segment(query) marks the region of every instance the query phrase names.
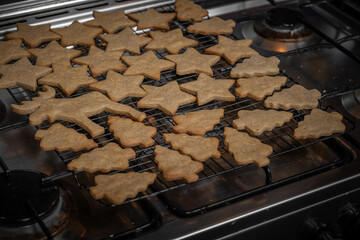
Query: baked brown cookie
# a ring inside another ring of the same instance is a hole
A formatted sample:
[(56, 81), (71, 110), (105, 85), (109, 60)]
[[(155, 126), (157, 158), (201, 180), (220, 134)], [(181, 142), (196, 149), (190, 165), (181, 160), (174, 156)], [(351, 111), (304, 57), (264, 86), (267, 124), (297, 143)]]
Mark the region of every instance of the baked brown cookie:
[(107, 43), (106, 51), (126, 51), (130, 53), (139, 55), (140, 53), (140, 47), (142, 47), (149, 43), (152, 39), (150, 38), (134, 34), (133, 30), (130, 29), (132, 28), (126, 28), (120, 32), (116, 34), (105, 34), (107, 35), (102, 34), (99, 36), (103, 41)]
[(180, 89), (183, 91), (197, 96), (197, 102), (199, 106), (203, 105), (214, 100), (229, 101), (235, 101), (235, 97), (229, 90), (234, 84), (236, 80), (230, 79), (214, 79), (205, 74), (200, 73), (196, 81), (188, 82), (180, 85)]
[(156, 28), (166, 30), (170, 30), (169, 22), (173, 20), (173, 19), (176, 15), (176, 13), (160, 13), (153, 8), (148, 8), (145, 12), (137, 13), (131, 13), (127, 14), (128, 17), (133, 20), (137, 22), (137, 29), (139, 30), (151, 28)]
[(32, 26), (22, 23), (16, 23), (17, 28), (17, 32), (10, 33), (5, 35), (5, 39), (20, 39), (28, 46), (32, 48), (38, 47), (42, 42), (45, 42), (54, 40), (58, 40), (61, 38), (59, 35), (52, 32), (50, 30), (51, 25), (49, 24), (40, 25), (36, 26)]
[(22, 58), (13, 64), (0, 65), (0, 89), (3, 89), (18, 86), (28, 89), (35, 92), (37, 85), (37, 79), (38, 79), (52, 72), (52, 69), (48, 67), (36, 66), (32, 65), (30, 61), (26, 58)]
[(235, 162), (240, 165), (251, 164), (253, 163), (260, 167), (268, 165), (270, 161), (268, 157), (273, 151), (272, 147), (266, 144), (261, 143), (259, 139), (251, 137), (246, 133), (238, 131), (232, 128), (225, 127), (224, 134), (225, 140), (225, 144), (228, 150), (234, 157)]
[(278, 108), (286, 110), (293, 109), (299, 110), (316, 108), (318, 105), (318, 101), (321, 97), (321, 93), (315, 89), (308, 90), (300, 85), (295, 85), (287, 89), (284, 89), (280, 92), (273, 93), (273, 96), (268, 97), (264, 102), (265, 107), (270, 108), (278, 109)]
[(146, 114), (138, 111), (129, 106), (112, 101), (102, 94), (98, 92), (91, 92), (74, 98), (64, 99), (53, 99), (55, 95), (55, 90), (48, 86), (43, 86), (43, 92), (39, 92), (39, 97), (33, 98), (33, 101), (23, 101), (21, 105), (11, 104), (12, 108), (15, 113), (24, 115), (30, 113), (29, 120), (30, 125), (38, 125), (47, 119), (50, 123), (59, 120), (63, 120), (75, 123), (90, 133), (92, 137), (98, 136), (104, 133), (104, 128), (87, 118), (105, 111), (116, 114), (129, 116), (141, 122), (146, 116)]
[(98, 200), (104, 198), (114, 204), (122, 204), (125, 200), (129, 198), (133, 198), (137, 196), (139, 192), (143, 192), (147, 189), (149, 185), (153, 184), (157, 176), (155, 173), (145, 172), (140, 173), (134, 172), (129, 172), (127, 173), (118, 173), (110, 175), (97, 175), (94, 179), (96, 186), (90, 187), (90, 192), (93, 197)]
[(50, 66), (53, 64), (60, 64), (68, 66), (70, 66), (70, 60), (80, 55), (82, 50), (67, 49), (59, 45), (56, 41), (52, 41), (44, 48), (42, 48), (28, 49), (28, 52), (33, 56), (37, 58), (36, 61), (36, 65), (43, 66)]
[(100, 81), (89, 85), (89, 89), (99, 91), (106, 94), (111, 100), (115, 101), (119, 101), (125, 98), (130, 97), (142, 97), (146, 95), (146, 93), (140, 86), (143, 81), (144, 77), (140, 75), (134, 76), (124, 76), (111, 70), (107, 73), (106, 80)]
[(273, 130), (274, 128), (282, 126), (285, 123), (291, 120), (293, 116), (293, 114), (289, 112), (282, 111), (268, 110), (263, 110), (257, 109), (255, 110), (239, 110), (238, 115), (239, 119), (233, 120), (232, 125), (238, 130), (244, 130), (248, 131), (251, 135), (260, 135), (264, 132)]
[(158, 87), (147, 85), (142, 85), (142, 87), (148, 94), (140, 100), (137, 104), (138, 108), (156, 108), (160, 110), (169, 115), (174, 115), (177, 111), (179, 107), (196, 101), (196, 97), (189, 94), (181, 91), (177, 82), (173, 81), (162, 86)]
[(108, 172), (116, 170), (122, 171), (129, 167), (129, 159), (132, 159), (136, 157), (135, 151), (131, 148), (123, 149), (120, 146), (113, 142), (110, 142), (101, 148), (97, 148), (87, 153), (83, 153), (77, 158), (73, 160), (67, 165), (67, 169), (73, 171), (84, 171), (92, 173), (99, 171), (104, 172)]
[(97, 80), (87, 75), (87, 66), (74, 67), (58, 64), (53, 64), (53, 73), (39, 79), (38, 83), (42, 85), (47, 85), (60, 88), (67, 96), (75, 92), (79, 87), (88, 86), (89, 84), (96, 83)]
[(157, 132), (156, 128), (151, 126), (146, 126), (142, 123), (138, 122), (135, 122), (130, 119), (126, 118), (121, 118), (117, 116), (109, 116), (108, 119), (109, 129), (113, 134), (115, 138), (119, 141), (122, 146), (127, 147), (132, 147), (140, 145), (142, 147), (149, 147), (155, 144), (155, 142), (153, 139)]
[(187, 27), (187, 32), (191, 33), (195, 33), (204, 35), (213, 34), (211, 35), (228, 34), (232, 34), (234, 28), (236, 24), (233, 20), (224, 20), (218, 17), (211, 17), (213, 18), (196, 23)]
[(88, 27), (80, 23), (79, 23), (76, 19), (71, 25), (65, 28), (59, 28), (50, 30), (54, 32), (61, 36), (61, 45), (64, 46), (80, 45), (89, 46), (95, 45), (95, 43), (94, 38), (100, 34), (101, 32), (102, 34), (102, 29), (100, 28)]
[(142, 75), (151, 79), (158, 80), (159, 82), (161, 74), (161, 71), (167, 70), (172, 68), (176, 66), (173, 62), (161, 59), (158, 59), (154, 53), (154, 52), (150, 51), (138, 56), (123, 56), (121, 59), (128, 65), (129, 65), (128, 69), (124, 72), (123, 76), (138, 75)]
[(224, 115), (224, 109), (215, 109), (211, 110), (202, 110), (194, 112), (190, 112), (186, 114), (182, 115), (177, 115), (172, 118), (176, 125), (172, 128), (178, 133), (188, 133), (201, 136), (205, 135), (207, 131), (213, 130), (214, 126), (219, 123), (221, 119)]
[(270, 95), (276, 90), (280, 90), (280, 88), (286, 84), (287, 78), (282, 76), (265, 76), (261, 77), (241, 78), (237, 80), (237, 85), (239, 87), (235, 89), (235, 94), (241, 98), (248, 97), (256, 100), (259, 101), (263, 100), (266, 96)]
[(87, 138), (86, 135), (79, 133), (74, 129), (66, 127), (59, 123), (56, 123), (49, 128), (45, 130), (40, 129), (36, 132), (35, 137), (36, 140), (40, 140), (40, 146), (42, 150), (47, 151), (54, 150), (59, 151), (63, 151), (70, 150), (75, 152), (82, 150), (87, 150), (98, 147), (97, 143), (92, 140)]
[(195, 73), (204, 73), (210, 76), (213, 76), (213, 72), (211, 68), (211, 66), (218, 62), (221, 58), (219, 56), (211, 55), (200, 54), (198, 51), (193, 48), (188, 48), (183, 54), (171, 55), (166, 55), (164, 58), (173, 62), (176, 63), (176, 74), (181, 75), (183, 75)]
[(175, 4), (175, 10), (177, 14), (176, 18), (180, 21), (191, 21), (195, 22), (198, 21), (202, 21), (204, 17), (208, 16), (208, 11), (204, 9), (199, 5), (189, 0), (176, 0)]
[(17, 60), (16, 59), (29, 57), (31, 55), (26, 50), (21, 47), (22, 43), (21, 39), (13, 39), (15, 40), (4, 41), (0, 41), (0, 65), (2, 65), (8, 63), (13, 60)]
[(219, 140), (213, 137), (209, 138), (205, 138), (200, 136), (192, 136), (185, 134), (176, 134), (171, 133), (167, 134), (163, 134), (163, 137), (166, 143), (169, 143), (173, 149), (178, 150), (183, 154), (190, 156), (193, 159), (198, 161), (203, 162), (212, 157), (219, 158), (221, 154), (218, 150)]
[(211, 54), (218, 55), (226, 59), (228, 63), (233, 64), (241, 58), (247, 58), (253, 55), (259, 54), (256, 51), (249, 47), (252, 43), (252, 39), (235, 40), (219, 35), (218, 38), (218, 44), (213, 46), (206, 49), (205, 48), (205, 52)]
[(245, 59), (242, 63), (238, 63), (235, 68), (231, 69), (230, 76), (235, 78), (236, 77), (258, 77), (268, 75), (275, 75), (279, 73), (279, 69), (278, 66), (280, 62), (280, 60), (276, 57), (271, 57), (267, 58), (259, 55), (252, 55), (249, 59)]
[(89, 67), (91, 74), (95, 77), (101, 75), (106, 72), (110, 70), (119, 71), (117, 72), (122, 72), (126, 70), (126, 67), (119, 61), (121, 56), (123, 55), (123, 51), (110, 51), (106, 52), (100, 49), (95, 46), (91, 46), (88, 55), (82, 57), (76, 58), (72, 60), (73, 63), (82, 65), (86, 65)]
[(152, 39), (152, 41), (144, 48), (147, 50), (165, 50), (169, 53), (171, 54), (175, 54), (179, 52), (182, 48), (189, 47), (197, 46), (198, 42), (192, 39), (184, 37), (181, 29), (179, 28), (178, 28), (167, 32), (153, 31), (149, 32)]
[(132, 27), (136, 26), (136, 23), (125, 16), (125, 11), (122, 9), (110, 12), (105, 12), (93, 11), (93, 13), (94, 19), (87, 22), (84, 22), (84, 25), (94, 27), (100, 27), (107, 33), (113, 33), (117, 31), (126, 27)]
[(329, 113), (319, 109), (313, 109), (310, 114), (305, 116), (303, 121), (299, 122), (297, 127), (294, 131), (294, 138), (298, 139), (317, 138), (325, 136), (330, 136), (335, 133), (341, 133), (345, 131), (346, 127), (342, 122), (343, 116), (337, 112), (333, 112)]
[(180, 154), (178, 151), (171, 150), (165, 147), (156, 144), (154, 152), (155, 154), (155, 161), (158, 165), (159, 170), (162, 171), (165, 180), (169, 181), (185, 179), (188, 182), (192, 182), (196, 181), (200, 177), (196, 174), (203, 170), (203, 164), (199, 162), (193, 160), (188, 156)]

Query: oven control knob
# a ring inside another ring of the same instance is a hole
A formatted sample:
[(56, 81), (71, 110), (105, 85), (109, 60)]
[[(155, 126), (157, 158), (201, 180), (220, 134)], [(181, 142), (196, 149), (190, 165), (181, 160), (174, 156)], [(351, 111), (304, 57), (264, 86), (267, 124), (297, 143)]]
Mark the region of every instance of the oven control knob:
[(348, 203), (346, 205), (339, 209), (338, 217), (337, 221), (340, 226), (341, 226), (343, 233), (345, 239), (360, 239), (360, 207), (355, 204)]
[(303, 239), (312, 240), (344, 240), (340, 236), (330, 229), (325, 223), (319, 222), (312, 218), (310, 218), (305, 221), (305, 224), (303, 234)]

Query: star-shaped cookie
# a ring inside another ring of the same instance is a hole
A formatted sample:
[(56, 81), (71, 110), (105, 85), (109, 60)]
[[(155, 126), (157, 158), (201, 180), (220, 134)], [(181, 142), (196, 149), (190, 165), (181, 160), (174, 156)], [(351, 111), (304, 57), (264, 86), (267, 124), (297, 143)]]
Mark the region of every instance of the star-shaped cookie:
[(22, 23), (16, 23), (17, 28), (17, 32), (10, 33), (6, 35), (5, 36), (6, 39), (22, 39), (23, 42), (28, 46), (32, 48), (34, 48), (38, 46), (43, 42), (45, 42), (53, 40), (57, 40), (61, 38), (59, 35), (52, 32), (50, 30), (51, 25), (49, 24), (40, 25), (36, 26), (32, 26)]
[(61, 45), (64, 46), (79, 45), (90, 46), (95, 45), (94, 38), (100, 34), (101, 32), (102, 34), (102, 28), (88, 27), (80, 23), (76, 20), (71, 24), (71, 25), (65, 28), (59, 28), (50, 30), (54, 32), (61, 36)]
[(132, 27), (136, 26), (136, 23), (125, 16), (125, 11), (122, 9), (117, 11), (109, 12), (101, 12), (95, 11), (93, 12), (94, 20), (88, 21), (89, 22), (84, 22), (84, 26), (85, 25), (93, 27), (100, 27), (107, 33), (113, 33), (117, 31), (126, 27)]
[(211, 55), (200, 54), (198, 51), (193, 48), (188, 48), (183, 54), (171, 55), (166, 55), (165, 58), (166, 59), (176, 63), (176, 73), (179, 75), (183, 75), (195, 73), (204, 73), (210, 76), (213, 76), (213, 72), (211, 68), (211, 66), (218, 62), (221, 58), (219, 56)]
[(97, 80), (87, 75), (87, 66), (71, 67), (59, 64), (52, 64), (53, 71), (54, 72), (38, 80), (39, 84), (47, 85), (51, 86), (58, 87), (67, 95), (70, 95), (74, 92), (80, 87), (89, 85), (89, 84), (97, 82)]
[(71, 61), (74, 63), (84, 65), (88, 65), (91, 73), (94, 77), (98, 76), (108, 71), (108, 70), (112, 70), (122, 72), (126, 69), (125, 65), (124, 65), (119, 61), (121, 56), (123, 55), (123, 51), (115, 51), (107, 52), (100, 49), (95, 46), (91, 46), (88, 55), (83, 57), (76, 58)]
[(38, 79), (52, 72), (52, 69), (48, 67), (36, 66), (32, 65), (30, 61), (26, 58), (22, 58), (13, 64), (1, 65), (0, 68), (0, 89), (8, 88), (10, 87), (19, 86), (32, 91), (35, 91), (37, 86), (37, 79)]
[(211, 35), (228, 34), (232, 34), (235, 23), (233, 20), (224, 20), (218, 17), (214, 17), (197, 23), (196, 23), (187, 27), (187, 32), (191, 33), (195, 33), (204, 35), (213, 34)]
[(150, 32), (150, 35), (153, 40), (144, 48), (147, 50), (165, 50), (171, 54), (175, 54), (179, 52), (182, 48), (189, 47), (197, 46), (198, 42), (189, 38), (184, 37), (181, 29), (179, 28), (166, 32), (153, 32), (155, 31)]
[(230, 64), (234, 64), (235, 62), (241, 58), (247, 58), (253, 55), (258, 54), (257, 52), (249, 47), (252, 43), (252, 39), (235, 40), (219, 35), (218, 38), (218, 44), (206, 49), (205, 48), (205, 52), (211, 54), (218, 55), (226, 59)]
[(115, 101), (119, 101), (125, 98), (130, 97), (142, 97), (146, 95), (146, 93), (140, 86), (143, 81), (144, 77), (140, 75), (134, 76), (124, 76), (111, 70), (107, 73), (106, 80), (100, 81), (96, 83), (89, 85), (89, 89), (99, 91), (106, 94), (111, 100)]
[(179, 106), (182, 106), (196, 101), (196, 97), (189, 94), (181, 91), (177, 82), (173, 81), (162, 86), (158, 87), (147, 85), (142, 85), (142, 87), (147, 93), (147, 95), (139, 101), (138, 100), (137, 106), (140, 108), (156, 108), (160, 110), (169, 115), (174, 115), (178, 109)]
[(99, 36), (103, 41), (107, 43), (106, 51), (115, 51), (120, 50), (139, 55), (140, 53), (140, 47), (142, 47), (149, 43), (152, 39), (147, 37), (136, 35), (130, 28), (126, 28), (120, 32), (116, 34), (102, 34)]
[(214, 100), (231, 101), (235, 101), (235, 97), (229, 90), (234, 84), (236, 80), (230, 79), (214, 79), (205, 74), (201, 73), (200, 74), (196, 81), (193, 81), (186, 83), (180, 85), (180, 89), (184, 91), (197, 96), (197, 102), (199, 106), (203, 105)]
[(139, 13), (127, 14), (130, 19), (137, 21), (137, 29), (139, 30), (151, 28), (156, 28), (166, 30), (170, 30), (169, 22), (173, 20), (173, 19), (176, 15), (176, 13), (160, 13), (153, 8), (148, 8), (145, 12)]
[(80, 55), (82, 50), (67, 49), (59, 45), (56, 41), (52, 41), (44, 48), (28, 49), (29, 54), (30, 53), (37, 58), (36, 63), (36, 65), (43, 66), (50, 66), (55, 63), (70, 66), (70, 60)]
[(161, 71), (167, 70), (172, 68), (175, 67), (175, 63), (166, 60), (160, 59), (158, 59), (154, 53), (155, 52), (149, 51), (139, 56), (123, 56), (121, 59), (128, 65), (129, 65), (128, 69), (124, 72), (123, 76), (136, 75), (143, 75), (148, 78), (156, 80), (160, 80)]
[(319, 109), (313, 109), (310, 114), (305, 116), (303, 121), (299, 122), (297, 127), (294, 131), (294, 136), (296, 139), (317, 138), (324, 136), (330, 136), (335, 133), (341, 133), (345, 131), (346, 127), (342, 122), (343, 116), (337, 112), (333, 112), (329, 113)]
[(21, 58), (29, 57), (31, 55), (26, 50), (21, 47), (22, 43), (21, 39), (16, 39), (14, 40), (4, 41), (0, 41), (0, 65), (2, 65), (14, 60)]
[(280, 62), (280, 60), (276, 57), (275, 56), (267, 58), (259, 55), (252, 55), (249, 59), (245, 59), (242, 63), (238, 63), (235, 68), (232, 69), (230, 75), (232, 77), (257, 77), (269, 75), (275, 75), (279, 73), (279, 69), (278, 66)]
[(293, 109), (299, 110), (316, 108), (318, 105), (318, 101), (321, 97), (321, 93), (318, 90), (314, 89), (309, 90), (305, 88), (300, 85), (295, 85), (291, 87), (275, 93), (264, 101), (264, 107), (276, 109), (279, 108), (286, 110)]
[(175, 10), (177, 14), (176, 18), (180, 21), (202, 21), (204, 17), (208, 15), (208, 11), (204, 9), (199, 5), (194, 3), (193, 1), (187, 0), (177, 0), (174, 5), (175, 5)]

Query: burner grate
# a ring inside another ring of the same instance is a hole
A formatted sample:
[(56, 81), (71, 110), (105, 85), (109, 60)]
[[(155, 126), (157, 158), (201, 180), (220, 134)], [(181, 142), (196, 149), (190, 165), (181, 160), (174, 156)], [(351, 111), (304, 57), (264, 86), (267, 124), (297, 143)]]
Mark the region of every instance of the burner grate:
[[(202, 109), (210, 109), (223, 108), (225, 111), (224, 117), (218, 125), (211, 131), (206, 134), (207, 137), (216, 137), (220, 140), (219, 149), (221, 153), (221, 157), (217, 159), (210, 159), (204, 162), (204, 170), (199, 173), (199, 181), (201, 181), (249, 166), (245, 165), (240, 166), (236, 164), (232, 157), (226, 150), (224, 144), (223, 131), (224, 127), (231, 126), (232, 120), (237, 118), (237, 113), (239, 110), (264, 109), (262, 102), (257, 101), (247, 98), (242, 98), (236, 97), (236, 102), (231, 102), (213, 101), (203, 106), (199, 106), (195, 103), (180, 107), (177, 114), (181, 114)], [(293, 110), (294, 118), (288, 123), (272, 131), (266, 132), (258, 137), (262, 142), (271, 145), (274, 151), (270, 158), (272, 158), (319, 142), (323, 142), (328, 139), (340, 136), (342, 134), (336, 134), (329, 137), (325, 137), (314, 140), (298, 140), (294, 139), (293, 134), (294, 129), (309, 111), (299, 111)], [(183, 181), (165, 181), (158, 170), (157, 165), (154, 161), (154, 146), (146, 148), (135, 147), (136, 158), (129, 161), (131, 166), (123, 172), (132, 171), (142, 172), (147, 171), (158, 173), (158, 177), (155, 183), (144, 193), (135, 198), (126, 201), (125, 203), (136, 201), (148, 197), (153, 196), (189, 185)], [(143, 111), (148, 115), (145, 121), (145, 125), (155, 126), (159, 132), (154, 138), (157, 145), (168, 146), (161, 137), (161, 134), (175, 132), (171, 129), (174, 125), (172, 117), (167, 115), (156, 109), (147, 109)], [(157, 81), (145, 78), (143, 84), (148, 84), (160, 86), (172, 81), (176, 81), (180, 84), (191, 81), (196, 80), (197, 74), (181, 76), (176, 75), (175, 68), (162, 72), (160, 81)], [(107, 121), (107, 117), (114, 114), (104, 112), (90, 118), (95, 122), (105, 128), (105, 133), (100, 136), (92, 138), (101, 146), (109, 142), (117, 142), (109, 131)], [(217, 38), (211, 35), (207, 36), (192, 34), (184, 32), (184, 36), (196, 40), (200, 43), (196, 48), (200, 53), (204, 53), (204, 49), (217, 44)], [(90, 188), (93, 183), (82, 180), (82, 176), (87, 173), (69, 171), (48, 177), (43, 181), (51, 181), (62, 178), (66, 176), (73, 175), (76, 180), (79, 187)], [(213, 66), (214, 78), (229, 78), (229, 74), (233, 65), (229, 65), (223, 58), (222, 60)], [(17, 87), (9, 89), (12, 94), (19, 103), (24, 100), (28, 100), (37, 95), (29, 91)], [(264, 167), (266, 184), (259, 189), (255, 189), (251, 191), (264, 190), (277, 185), (277, 182), (272, 183), (271, 169), (268, 167)], [(74, 153), (70, 151), (58, 152), (58, 154), (65, 164), (78, 157), (83, 151)], [(88, 87), (82, 87), (70, 96), (66, 96), (57, 88), (56, 98), (70, 98), (79, 96), (89, 92)], [(184, 30), (192, 22), (179, 22), (175, 19), (171, 24), (171, 29), (180, 28)], [(139, 99), (131, 97), (120, 101), (120, 103), (129, 105), (137, 109), (136, 104)], [(77, 125), (61, 121), (65, 126), (73, 128), (91, 138), (89, 134)], [(175, 10), (172, 5), (162, 6), (156, 9), (162, 12), (171, 12)], [(285, 74), (285, 70), (280, 73), (288, 78), (285, 88), (291, 87), (296, 81)], [(163, 58), (168, 54), (164, 51), (154, 51), (159, 58)], [(42, 125), (38, 126), (39, 129), (46, 129), (52, 125), (45, 121)], [(96, 39), (97, 46), (104, 49), (105, 44), (100, 39)], [(295, 50), (287, 53), (294, 54), (298, 53), (302, 50), (312, 49), (315, 46), (310, 46), (305, 49)], [(352, 129), (353, 125), (344, 119), (348, 132)], [(135, 31), (138, 35), (148, 35), (147, 30)], [(86, 48), (78, 47), (74, 47), (83, 51), (83, 55), (87, 54)], [(315, 47), (329, 47), (330, 44), (319, 44)], [(96, 78), (100, 81), (105, 79), (106, 74)], [(237, 38), (232, 35), (225, 35), (235, 40)], [(234, 95), (235, 85), (230, 90)], [(288, 54), (286, 53), (278, 54), (279, 57)], [(338, 163), (330, 163), (329, 168)], [(39, 86), (36, 93), (42, 88)], [(115, 173), (119, 171), (114, 171), (108, 174)], [(100, 201), (110, 206), (107, 202)], [(241, 195), (247, 195), (247, 192)]]

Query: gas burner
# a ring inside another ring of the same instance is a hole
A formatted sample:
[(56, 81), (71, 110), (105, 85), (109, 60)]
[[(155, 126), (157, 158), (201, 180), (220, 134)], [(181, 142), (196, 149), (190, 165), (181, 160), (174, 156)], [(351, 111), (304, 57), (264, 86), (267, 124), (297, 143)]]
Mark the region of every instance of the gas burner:
[(245, 22), (239, 25), (241, 33), (238, 37), (241, 38), (248, 38), (253, 40), (253, 45), (265, 50), (276, 52), (285, 52), (301, 48), (320, 43), (322, 40), (320, 36), (314, 33), (300, 22), (297, 18), (302, 15), (297, 11), (289, 8), (273, 8), (267, 12), (265, 17), (252, 21)]
[[(71, 220), (71, 215), (74, 208), (74, 202), (67, 190), (53, 183), (50, 185), (42, 185), (42, 179), (48, 175), (39, 172), (20, 170), (13, 170), (6, 173), (0, 173), (0, 189), (2, 196), (0, 199), (0, 230), (4, 235), (6, 239), (45, 239), (58, 234), (66, 228)], [(43, 226), (41, 226), (35, 218), (41, 219)]]
[(257, 33), (263, 37), (270, 40), (284, 42), (294, 42), (301, 41), (311, 36), (313, 32), (302, 24), (298, 19), (301, 15), (300, 13), (294, 10), (287, 8), (275, 8), (268, 11), (265, 18), (255, 21), (254, 28)]

